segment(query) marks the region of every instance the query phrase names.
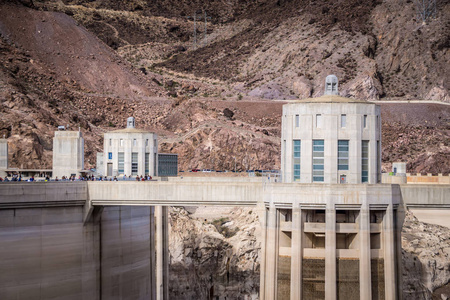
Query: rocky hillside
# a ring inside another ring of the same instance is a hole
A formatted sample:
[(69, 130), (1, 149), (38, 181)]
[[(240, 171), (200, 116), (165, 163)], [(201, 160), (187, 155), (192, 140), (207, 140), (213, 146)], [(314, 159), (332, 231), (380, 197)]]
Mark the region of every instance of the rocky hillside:
[[(407, 2), (400, 14), (382, 20), (401, 3), (396, 1), (363, 3), (348, 1), (330, 4), (295, 1), (215, 1), (197, 5), (211, 16), (207, 24), (207, 41), (203, 40), (204, 24), (198, 23), (198, 47), (192, 47), (193, 21), (185, 17), (196, 13), (195, 3), (179, 1), (21, 1), (0, 3), (0, 135), (10, 139), (10, 166), (51, 168), (52, 134), (57, 125), (67, 125), (74, 130), (80, 128), (86, 140), (86, 167), (95, 167), (95, 152), (102, 150), (102, 134), (106, 131), (123, 127), (127, 117), (135, 115), (138, 126), (154, 131), (160, 136), (160, 151), (179, 153), (181, 170), (193, 168), (236, 169), (278, 169), (280, 165), (280, 126), (282, 102), (270, 99), (290, 99), (322, 94), (324, 76), (334, 72), (339, 76), (342, 95), (367, 99), (414, 98), (447, 100), (448, 90), (443, 79), (448, 71), (448, 25), (445, 14), (448, 3), (440, 0), (438, 18), (423, 25), (412, 17), (413, 5)], [(410, 172), (449, 173), (449, 106), (383, 104), (383, 170), (388, 171), (393, 160), (406, 160)]]
[[(363, 1), (344, 0), (332, 2), (295, 0), (222, 1), (202, 2), (161, 0), (157, 1), (128, 1), (124, 3), (113, 1), (76, 1), (42, 3), (34, 0), (35, 6), (67, 12), (114, 48), (125, 48), (130, 55), (130, 47), (137, 50), (129, 57), (138, 65), (157, 70), (169, 70), (198, 77), (219, 79), (230, 83), (234, 89), (249, 95), (272, 99), (285, 99), (322, 94), (324, 77), (332, 72), (340, 78), (341, 95), (369, 99), (387, 98), (428, 99), (449, 101), (449, 83), (444, 79), (449, 77), (449, 44), (450, 28), (449, 19), (450, 3), (444, 0), (437, 1), (437, 14), (423, 25), (413, 0)], [(193, 44), (194, 23), (186, 17), (195, 15), (197, 19), (197, 48)], [(206, 27), (206, 41), (203, 20), (205, 11), (210, 18)], [(161, 60), (154, 58), (163, 55)]]
[(67, 125), (74, 130), (82, 130), (86, 139), (87, 149), (86, 153), (88, 166), (94, 163), (95, 151), (100, 150), (103, 129), (121, 122), (119, 115), (123, 113), (132, 114), (134, 102), (138, 99), (150, 96), (157, 93), (159, 89), (156, 84), (147, 83), (123, 60), (108, 47), (83, 28), (76, 25), (75, 21), (66, 14), (34, 11), (18, 5), (1, 5), (0, 10), (0, 95), (1, 102), (0, 135), (4, 135), (9, 139), (11, 165), (22, 167), (51, 167), (52, 133), (58, 125)]
[(388, 171), (392, 170), (390, 162), (402, 161), (407, 162), (407, 170), (420, 173), (445, 173), (449, 172), (450, 151), (449, 138), (450, 110), (446, 106), (431, 104), (418, 104), (414, 105), (396, 104), (381, 104), (383, 122), (382, 127), (382, 158), (384, 171)]

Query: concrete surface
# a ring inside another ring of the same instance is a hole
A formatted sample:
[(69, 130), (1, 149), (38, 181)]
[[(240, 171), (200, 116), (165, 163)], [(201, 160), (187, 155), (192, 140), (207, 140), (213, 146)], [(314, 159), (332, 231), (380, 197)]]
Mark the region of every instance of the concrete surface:
[(7, 139), (3, 138), (0, 138), (0, 170), (3, 170), (8, 169), (8, 146)]
[(55, 135), (53, 141), (53, 168), (52, 177), (54, 178), (58, 177), (60, 179), (64, 176), (71, 176), (71, 174), (80, 175), (80, 171), (84, 169), (84, 140), (80, 131), (55, 131)]
[[(317, 98), (302, 100), (283, 105), (282, 122), (282, 133), (281, 166), (284, 182), (294, 182), (293, 171), (293, 140), (301, 140), (300, 183), (313, 183), (313, 140), (324, 140), (324, 183), (338, 184), (341, 175), (345, 175), (347, 183), (357, 184), (361, 182), (361, 147), (362, 141), (369, 141), (369, 151), (368, 158), (369, 168), (368, 183), (378, 183), (378, 175), (381, 171), (381, 126), (380, 107), (374, 103), (335, 96), (325, 96)], [(348, 170), (338, 170), (338, 140), (349, 140)], [(344, 113), (346, 117), (346, 125), (341, 127), (341, 117)], [(317, 123), (317, 115), (321, 115), (321, 125)], [(368, 117), (364, 128), (364, 116)], [(297, 127), (296, 117), (299, 119)]]
[(450, 214), (449, 210), (445, 210), (439, 209), (440, 210), (430, 209), (424, 209), (412, 208), (414, 209), (410, 209), (418, 220), (422, 222), (427, 223), (443, 226), (449, 228), (450, 228)]
[[(165, 238), (167, 233), (165, 215), (168, 211), (160, 206), (156, 219), (154, 205), (194, 205), (255, 206), (262, 212), (263, 242), (261, 269), (261, 299), (273, 299), (277, 294), (288, 295), (294, 300), (313, 292), (307, 283), (304, 290), (290, 280), (310, 280), (304, 272), (308, 266), (293, 259), (279, 263), (277, 257), (304, 257), (304, 262), (312, 257), (317, 260), (325, 259), (324, 272), (317, 287), (324, 290), (326, 299), (335, 299), (338, 292), (342, 295), (355, 288), (362, 298), (383, 292), (386, 299), (395, 299), (400, 286), (396, 287), (398, 266), (395, 257), (399, 255), (391, 246), (400, 241), (396, 232), (394, 218), (401, 223), (401, 214), (397, 211), (404, 206), (418, 211), (418, 218), (424, 221), (430, 219), (446, 221), (450, 213), (450, 185), (295, 184), (257, 182), (221, 179), (216, 181), (203, 179), (142, 182), (69, 182), (0, 183), (0, 299), (101, 299), (138, 299), (143, 298), (166, 299), (167, 250)], [(357, 259), (359, 263), (360, 282), (369, 285), (367, 276), (378, 276), (377, 288), (370, 292), (361, 285), (358, 290), (354, 285), (336, 282), (336, 271), (341, 271), (336, 259)], [(305, 231), (325, 233), (326, 240), (324, 249), (305, 248)], [(355, 224), (337, 223), (337, 210), (360, 210)], [(303, 212), (310, 210), (326, 210), (326, 222), (310, 224)], [(357, 234), (351, 249), (342, 249), (341, 234)], [(367, 223), (371, 211), (382, 211), (384, 216), (381, 224)], [(381, 234), (378, 249), (369, 249), (372, 242), (369, 233)], [(378, 259), (382, 276), (379, 270), (370, 270), (374, 259)], [(291, 232), (291, 241), (280, 231)], [(283, 277), (276, 277), (279, 269), (283, 271)], [(284, 287), (277, 288), (276, 282), (281, 282)]]

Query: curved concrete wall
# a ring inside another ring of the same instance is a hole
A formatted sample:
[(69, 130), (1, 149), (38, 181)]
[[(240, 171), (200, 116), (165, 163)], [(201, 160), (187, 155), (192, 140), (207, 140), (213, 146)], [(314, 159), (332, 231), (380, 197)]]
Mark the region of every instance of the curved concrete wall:
[[(54, 207), (0, 208), (0, 300), (16, 299), (87, 299), (156, 299), (155, 269), (155, 228), (153, 207), (107, 207), (103, 210), (96, 207), (89, 222), (83, 222), (83, 206), (72, 203), (67, 206)], [(32, 188), (34, 183), (27, 186)]]
[[(369, 166), (368, 183), (377, 183), (381, 164), (381, 126), (380, 107), (374, 103), (366, 102), (355, 103), (350, 100), (345, 102), (338, 102), (339, 99), (347, 99), (339, 97), (334, 101), (332, 95), (322, 100), (327, 102), (314, 101), (315, 102), (302, 101), (290, 103), (283, 105), (282, 126), (281, 168), (284, 182), (289, 183), (294, 182), (294, 140), (301, 140), (300, 175), (299, 183), (313, 183), (313, 140), (324, 140), (324, 183), (336, 184), (340, 182), (340, 177), (345, 174), (347, 183), (358, 184), (362, 181), (361, 175), (362, 141), (369, 141), (368, 162)], [(349, 141), (348, 148), (348, 170), (338, 170), (338, 140), (344, 140)], [(342, 114), (346, 116), (345, 125), (340, 123)]]
[(92, 222), (83, 227), (81, 206), (73, 207), (30, 208), (6, 209), (0, 210), (0, 299), (99, 299), (99, 283), (97, 277), (99, 266), (98, 259), (99, 255), (96, 235), (99, 231)]
[(154, 241), (151, 236), (154, 236), (154, 207), (120, 207), (106, 207), (103, 211), (101, 219), (101, 285), (102, 299), (156, 299), (156, 294), (155, 283), (155, 257), (154, 253), (155, 249)]

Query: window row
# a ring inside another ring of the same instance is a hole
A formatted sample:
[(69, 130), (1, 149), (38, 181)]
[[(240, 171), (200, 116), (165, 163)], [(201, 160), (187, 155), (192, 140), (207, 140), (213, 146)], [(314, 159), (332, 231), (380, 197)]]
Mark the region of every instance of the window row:
[[(323, 128), (322, 114), (316, 114), (315, 117), (315, 127), (318, 128)], [(347, 115), (345, 114), (341, 114), (340, 117), (340, 127), (342, 128), (346, 128), (347, 126)], [(300, 115), (295, 115), (295, 126), (296, 128), (300, 127)], [(367, 115), (363, 115), (363, 128), (367, 128), (368, 124), (367, 119)], [(379, 116), (377, 116), (377, 127), (379, 127)]]
[[(313, 182), (324, 182), (324, 156), (325, 140), (313, 140), (312, 163), (312, 176)], [(349, 140), (338, 140), (337, 159), (337, 170), (349, 170)], [(361, 146), (361, 182), (368, 182), (369, 174), (369, 141), (363, 140)], [(293, 140), (293, 181), (300, 181), (301, 171), (300, 163), (301, 161), (301, 140)], [(378, 168), (379, 150), (377, 150), (377, 170)], [(377, 147), (379, 147), (379, 143), (377, 140)]]
[[(131, 155), (131, 175), (138, 175), (138, 164), (139, 166), (138, 157), (138, 153), (136, 152), (132, 152)], [(124, 152), (118, 152), (118, 173), (120, 174), (124, 174), (125, 170), (124, 164), (125, 166), (124, 160), (125, 156)], [(145, 175), (149, 175), (150, 157), (150, 153), (145, 153), (145, 166), (144, 164), (145, 171)]]
[[(119, 139), (119, 146), (122, 147), (123, 147), (125, 142), (124, 141), (126, 140), (122, 139)], [(137, 139), (133, 139), (132, 141), (132, 145), (134, 146), (138, 146), (138, 142)], [(145, 146), (149, 146), (149, 139), (146, 139), (145, 142)], [(109, 139), (109, 146), (112, 146), (112, 139)], [(157, 143), (155, 138), (154, 143), (155, 146)]]

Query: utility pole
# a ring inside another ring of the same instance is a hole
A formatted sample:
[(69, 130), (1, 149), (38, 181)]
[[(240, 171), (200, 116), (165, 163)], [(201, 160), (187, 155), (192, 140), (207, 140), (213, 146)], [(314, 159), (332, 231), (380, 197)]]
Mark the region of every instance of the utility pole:
[(191, 19), (191, 17), (194, 21), (194, 41), (193, 43), (194, 47), (194, 51), (197, 47), (197, 36), (196, 32), (197, 30), (196, 26), (197, 16), (195, 11), (193, 16), (189, 16), (186, 18)]
[(207, 38), (207, 19), (211, 19), (211, 17), (207, 17), (207, 14), (205, 10), (204, 12), (204, 39), (203, 43), (205, 47), (206, 46)]
[[(196, 12), (195, 11), (193, 16), (189, 16), (186, 18), (191, 19), (195, 20), (194, 21), (194, 40), (193, 45), (194, 50), (197, 49), (197, 20), (200, 21), (201, 21), (202, 17), (201, 15), (199, 16), (198, 17)], [(206, 46), (207, 38), (207, 20), (212, 18), (210, 17), (208, 17), (206, 12), (205, 10), (203, 14), (204, 24), (203, 45)]]
[(421, 19), (423, 24), (426, 24), (427, 20), (432, 18), (436, 18), (437, 16), (437, 9), (436, 0), (416, 0), (413, 2), (415, 2), (417, 9), (418, 14)]

